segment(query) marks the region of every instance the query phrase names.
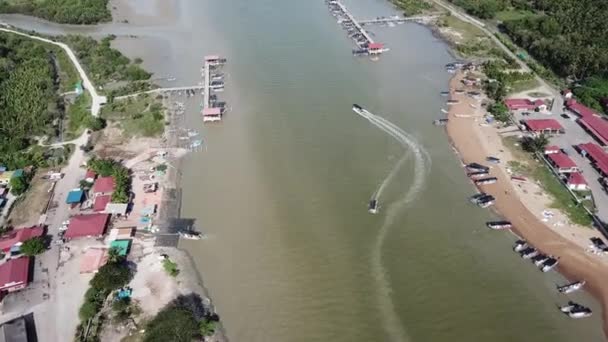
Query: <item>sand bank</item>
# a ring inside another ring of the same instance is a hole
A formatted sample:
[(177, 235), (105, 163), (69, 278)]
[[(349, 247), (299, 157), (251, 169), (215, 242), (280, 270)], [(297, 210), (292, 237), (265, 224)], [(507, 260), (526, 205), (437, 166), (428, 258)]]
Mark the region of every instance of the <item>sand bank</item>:
[[(544, 224), (529, 208), (539, 207), (539, 202), (533, 204), (530, 199), (522, 196), (522, 190), (515, 187), (504, 166), (504, 161), (500, 167), (494, 167), (491, 172), (499, 180), (496, 184), (481, 186), (481, 190), (496, 197), (495, 210), (513, 223), (513, 231), (525, 239), (544, 253), (558, 257), (560, 262), (557, 270), (571, 280), (586, 280), (588, 285), (584, 288), (597, 298), (603, 306), (604, 333), (608, 336), (608, 315), (606, 311), (608, 304), (608, 286), (605, 282), (608, 278), (608, 264), (598, 256), (585, 252), (585, 240), (582, 236), (589, 234), (597, 236), (599, 232), (586, 229), (589, 233), (580, 232), (583, 228), (564, 226), (557, 227)], [(460, 102), (449, 108), (447, 131), (452, 143), (459, 153), (463, 163), (478, 162), (483, 162), (487, 156), (501, 154), (507, 149), (503, 147), (497, 130), (493, 127), (480, 125), (481, 120), (476, 119), (483, 109), (479, 104), (478, 100), (473, 99), (464, 94), (455, 94), (453, 90), (465, 88), (461, 82), (464, 75), (459, 73), (450, 82), (451, 98)], [(475, 105), (479, 109), (474, 109), (471, 105)]]

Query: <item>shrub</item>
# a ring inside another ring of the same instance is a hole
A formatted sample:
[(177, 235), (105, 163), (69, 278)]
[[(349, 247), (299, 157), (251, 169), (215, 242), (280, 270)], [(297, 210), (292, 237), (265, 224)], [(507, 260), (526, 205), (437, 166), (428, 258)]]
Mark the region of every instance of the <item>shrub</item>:
[(131, 271), (125, 263), (107, 263), (106, 265), (102, 266), (92, 279), (90, 282), (91, 286), (97, 289), (109, 291), (117, 289), (127, 284), (130, 280), (132, 275)]
[(28, 256), (34, 256), (42, 253), (46, 250), (45, 244), (42, 238), (40, 237), (35, 237), (24, 241), (20, 248), (20, 252), (25, 255)]
[(22, 194), (26, 191), (28, 187), (28, 183), (25, 177), (20, 176), (22, 177), (14, 177), (10, 179), (10, 183), (11, 191), (12, 194), (18, 196)]
[(163, 262), (163, 267), (166, 272), (172, 277), (176, 277), (179, 273), (180, 272), (177, 266), (177, 264), (169, 259), (164, 259)]
[(167, 337), (171, 336), (171, 342), (190, 342), (194, 337), (198, 335), (200, 330), (199, 325), (193, 316), (188, 310), (178, 307), (168, 307), (170, 308), (163, 309), (153, 320), (148, 323), (143, 342), (163, 342), (167, 341)]

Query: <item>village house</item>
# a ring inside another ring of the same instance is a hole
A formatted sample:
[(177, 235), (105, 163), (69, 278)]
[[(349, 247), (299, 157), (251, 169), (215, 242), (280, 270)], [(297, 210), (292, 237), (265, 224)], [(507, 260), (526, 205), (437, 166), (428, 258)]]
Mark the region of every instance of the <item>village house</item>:
[(569, 156), (562, 152), (558, 152), (560, 153), (550, 154), (547, 156), (549, 161), (558, 173), (571, 173), (578, 172), (579, 170), (575, 162), (571, 160)]
[(109, 219), (110, 215), (106, 214), (101, 214), (97, 214), (79, 215), (71, 217), (68, 227), (64, 236), (65, 239), (70, 239), (86, 237), (101, 237), (105, 232)]
[(557, 153), (561, 152), (561, 150), (558, 146), (552, 145), (550, 146), (546, 146), (544, 150), (544, 154), (546, 155), (550, 154)]
[(608, 146), (608, 121), (594, 115), (586, 115), (577, 120), (577, 121), (585, 131), (589, 133), (596, 141), (605, 146)]
[(546, 111), (547, 107), (543, 100), (539, 99), (533, 101), (526, 99), (513, 98), (511, 99), (504, 99), (504, 103), (510, 111), (522, 110), (535, 111), (533, 110), (542, 111)]
[(566, 178), (566, 183), (569, 189), (576, 191), (583, 191), (588, 189), (588, 185), (583, 175), (579, 172), (575, 172), (570, 174)]
[(565, 104), (568, 110), (581, 117), (584, 117), (597, 115), (597, 113), (593, 110), (580, 103), (575, 99), (570, 99), (565, 102)]
[(546, 135), (562, 134), (566, 132), (559, 122), (553, 119), (530, 119), (528, 120), (523, 120), (523, 124), (527, 130), (532, 132), (536, 134), (548, 134)]
[(608, 177), (608, 154), (599, 146), (593, 143), (586, 143), (575, 146), (583, 156), (588, 158), (592, 163), (595, 169), (604, 177)]
[(18, 253), (20, 247), (25, 241), (33, 238), (42, 236), (44, 233), (44, 228), (40, 226), (35, 226), (33, 227), (23, 228), (19, 228), (12, 231), (0, 237), (0, 250), (6, 253), (10, 252), (13, 253)]
[(105, 177), (100, 177), (95, 180), (93, 188), (94, 197), (107, 195), (111, 195), (114, 192), (115, 188), (115, 182), (112, 176), (107, 176)]
[(21, 257), (16, 259), (12, 259), (0, 265), (0, 292), (12, 292), (20, 290), (26, 287), (29, 283), (30, 259), (29, 257)]

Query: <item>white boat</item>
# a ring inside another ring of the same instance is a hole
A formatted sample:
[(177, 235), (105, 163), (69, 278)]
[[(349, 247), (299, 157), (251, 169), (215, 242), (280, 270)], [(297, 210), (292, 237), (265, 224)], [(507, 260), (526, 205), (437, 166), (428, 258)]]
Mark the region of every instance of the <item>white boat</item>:
[(493, 184), (497, 182), (497, 178), (495, 177), (486, 177), (488, 178), (483, 178), (475, 180), (474, 183), (477, 185), (482, 185)]
[(528, 243), (524, 240), (517, 240), (514, 245), (513, 250), (516, 252), (520, 252), (525, 249), (529, 247)]
[(550, 258), (545, 255), (541, 254), (538, 255), (532, 258), (533, 262), (536, 266), (540, 266)]
[(489, 221), (491, 222), (486, 222), (486, 224), (488, 227), (488, 228), (496, 230), (508, 229), (512, 228), (512, 225), (510, 221)]
[(561, 306), (559, 308), (561, 312), (568, 313), (570, 312), (580, 304), (576, 304), (575, 302), (569, 301), (567, 305)]
[(583, 306), (579, 306), (574, 308), (568, 313), (568, 317), (576, 319), (580, 318), (584, 318), (592, 316), (592, 310), (589, 308)]
[(179, 235), (181, 238), (193, 240), (199, 240), (203, 237), (200, 234), (196, 233), (191, 233), (179, 232)]
[(528, 247), (520, 252), (522, 258), (525, 259), (530, 259), (538, 255), (540, 253), (536, 249), (532, 247)]
[(443, 113), (448, 114), (449, 112), (445, 109), (442, 108), (441, 111)]
[(560, 262), (556, 259), (551, 257), (542, 264), (541, 269), (542, 272), (547, 272), (551, 270), (556, 267), (559, 263)]
[(564, 294), (568, 294), (576, 291), (580, 289), (584, 286), (586, 282), (583, 280), (584, 281), (579, 281), (568, 284), (561, 286), (557, 286), (558, 293), (559, 292)]

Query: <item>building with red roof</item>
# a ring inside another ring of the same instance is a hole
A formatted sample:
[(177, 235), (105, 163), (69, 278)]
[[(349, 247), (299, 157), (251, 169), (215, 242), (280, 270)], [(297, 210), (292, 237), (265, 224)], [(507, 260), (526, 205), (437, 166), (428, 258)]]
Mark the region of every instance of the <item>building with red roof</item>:
[(580, 103), (577, 102), (576, 99), (571, 99), (565, 102), (566, 106), (570, 111), (571, 111), (583, 118), (584, 117), (593, 116), (598, 114), (593, 110)]
[(551, 154), (547, 155), (548, 159), (558, 173), (569, 173), (578, 172), (579, 170), (575, 162), (570, 159), (564, 152), (558, 152), (560, 153)]
[(592, 136), (601, 144), (605, 146), (608, 146), (608, 121), (594, 115), (588, 115), (584, 116), (577, 120), (580, 125)]
[(546, 146), (544, 150), (544, 154), (546, 155), (549, 154), (558, 153), (562, 150), (557, 146), (553, 145), (551, 146)]
[(541, 110), (545, 110), (546, 106), (543, 100), (539, 99), (533, 101), (526, 99), (513, 98), (511, 99), (505, 99), (504, 102), (508, 109), (512, 111), (517, 110), (534, 110), (538, 109)]
[(371, 43), (369, 44), (368, 45), (368, 50), (369, 54), (379, 54), (383, 52), (384, 52), (384, 44), (380, 43)]
[(582, 155), (587, 157), (593, 164), (594, 168), (601, 174), (605, 177), (608, 176), (608, 154), (599, 146), (593, 143), (584, 143), (576, 146)]
[(221, 108), (217, 107), (208, 107), (210, 108), (205, 108), (202, 110), (203, 120), (205, 122), (221, 121), (222, 117), (222, 112)]
[(30, 257), (21, 257), (16, 259), (12, 259), (0, 265), (0, 291), (5, 292), (13, 292), (25, 288), (29, 282)]
[(95, 182), (93, 187), (93, 191), (96, 196), (103, 195), (108, 195), (112, 193), (115, 189), (115, 182), (112, 176), (108, 176), (104, 177), (99, 177)]
[(35, 226), (33, 227), (23, 228), (19, 228), (12, 231), (0, 237), (0, 249), (5, 252), (11, 251), (11, 249), (18, 248), (23, 242), (32, 238), (39, 237), (43, 235), (44, 231), (43, 227), (39, 226)]
[(583, 191), (588, 189), (588, 184), (583, 176), (580, 172), (574, 172), (569, 175), (566, 180), (566, 185), (567, 183), (568, 188), (572, 190)]
[(96, 197), (93, 206), (93, 211), (98, 212), (104, 211), (105, 210), (108, 203), (110, 203), (112, 195), (102, 195)]
[(104, 234), (109, 220), (110, 214), (101, 214), (97, 213), (97, 214), (80, 215), (74, 216), (71, 219), (65, 234), (63, 238), (70, 239), (84, 237), (98, 237)]
[(523, 123), (529, 131), (539, 134), (561, 134), (566, 133), (564, 129), (558, 121), (554, 119), (531, 119), (527, 120), (523, 120)]
[(88, 183), (92, 183), (94, 182), (97, 175), (96, 174), (93, 170), (89, 169), (88, 169), (85, 175), (85, 181), (90, 182)]

